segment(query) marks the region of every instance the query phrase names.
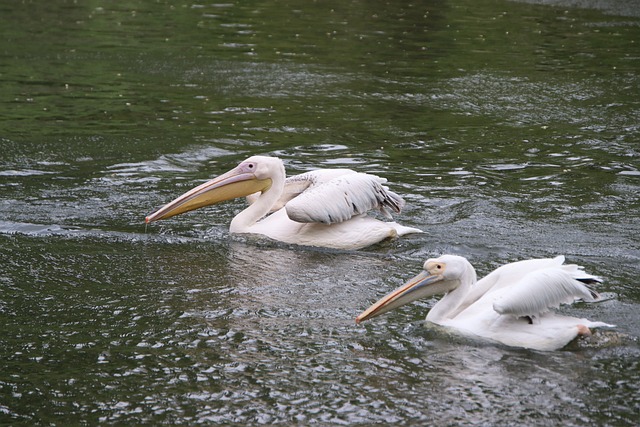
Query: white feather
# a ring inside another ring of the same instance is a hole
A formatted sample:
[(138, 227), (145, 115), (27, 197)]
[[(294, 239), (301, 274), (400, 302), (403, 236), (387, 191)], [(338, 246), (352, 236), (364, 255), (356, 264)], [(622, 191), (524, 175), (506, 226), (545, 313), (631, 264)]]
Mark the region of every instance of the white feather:
[(503, 294), (494, 301), (493, 306), (494, 310), (500, 314), (511, 314), (517, 316), (537, 316), (548, 311), (553, 308), (557, 308), (562, 304), (571, 304), (577, 299), (593, 302), (594, 298), (588, 288), (582, 283), (574, 279), (570, 273), (562, 269), (554, 268), (532, 272), (526, 275), (507, 289)]
[(398, 195), (382, 185), (385, 180), (374, 175), (359, 173), (341, 175), (319, 185), (314, 186), (288, 202), (285, 206), (288, 217), (294, 221), (304, 223), (314, 223), (333, 224), (346, 221), (355, 216), (361, 215), (373, 209), (378, 209), (389, 216), (389, 210), (400, 212), (404, 204), (404, 200)]
[[(279, 199), (274, 203), (269, 212), (274, 212), (282, 208), (291, 200), (309, 189), (322, 184), (340, 176), (350, 174), (358, 173), (349, 169), (318, 169), (292, 176), (285, 179), (283, 190)], [(255, 193), (246, 197), (248, 203), (253, 204), (259, 197), (261, 193)]]

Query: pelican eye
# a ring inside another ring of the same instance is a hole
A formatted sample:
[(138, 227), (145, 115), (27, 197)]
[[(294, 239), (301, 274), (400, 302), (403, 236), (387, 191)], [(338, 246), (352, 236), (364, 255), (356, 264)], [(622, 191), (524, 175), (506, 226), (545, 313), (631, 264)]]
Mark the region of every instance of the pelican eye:
[(424, 270), (430, 273), (431, 274), (436, 274), (438, 275), (443, 274), (446, 269), (446, 263), (438, 262), (434, 260), (429, 260), (425, 263)]
[(256, 163), (252, 162), (247, 162), (242, 165), (245, 171), (249, 171), (252, 172), (255, 170), (257, 170), (257, 166)]

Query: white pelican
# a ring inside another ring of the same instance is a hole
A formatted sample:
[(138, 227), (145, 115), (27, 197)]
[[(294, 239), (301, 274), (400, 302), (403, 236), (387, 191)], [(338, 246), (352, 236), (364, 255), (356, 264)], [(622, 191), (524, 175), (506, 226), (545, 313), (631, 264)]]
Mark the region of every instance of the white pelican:
[(394, 222), (381, 221), (367, 215), (367, 211), (377, 208), (388, 218), (392, 218), (389, 211), (400, 212), (405, 202), (401, 197), (384, 186), (386, 179), (346, 169), (315, 170), (285, 179), (285, 169), (280, 158), (261, 156), (252, 156), (228, 172), (198, 186), (175, 199), (146, 218), (147, 223), (234, 198), (245, 196), (251, 205), (241, 212), (231, 221), (230, 232), (259, 234), (285, 243), (341, 249), (360, 249), (391, 237), (422, 232), (418, 229), (402, 226)]
[(602, 282), (599, 278), (586, 273), (578, 265), (564, 265), (564, 256), (548, 259), (536, 259), (510, 263), (498, 268), (476, 283), (475, 269), (465, 258), (453, 255), (445, 255), (425, 262), (423, 271), (403, 285), (378, 301), (356, 318), (357, 324), (420, 298), (445, 293), (444, 297), (431, 308), (425, 320), (452, 329), (464, 335), (479, 337), (514, 347), (521, 347), (546, 351), (560, 349), (579, 335), (590, 335), (589, 327), (610, 327), (614, 325), (556, 314), (549, 310), (579, 299), (590, 302), (600, 299), (599, 295), (586, 286)]

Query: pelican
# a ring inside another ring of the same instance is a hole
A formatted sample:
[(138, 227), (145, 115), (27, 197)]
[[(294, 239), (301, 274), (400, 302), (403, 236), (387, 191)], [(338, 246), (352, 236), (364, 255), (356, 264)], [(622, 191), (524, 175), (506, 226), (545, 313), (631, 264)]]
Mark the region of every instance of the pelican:
[(446, 295), (430, 309), (425, 321), (451, 329), (463, 335), (481, 338), (511, 346), (547, 351), (561, 349), (579, 335), (590, 335), (590, 328), (614, 326), (602, 322), (598, 322), (561, 315), (549, 310), (579, 299), (589, 302), (600, 300), (600, 296), (587, 286), (602, 282), (598, 277), (588, 274), (578, 265), (564, 265), (564, 255), (550, 259), (533, 259), (506, 264), (498, 268), (476, 283), (476, 271), (466, 258), (454, 254), (426, 260), (422, 272), (374, 304), (356, 318), (356, 324), (421, 298), (443, 293)]
[(377, 208), (386, 218), (391, 218), (390, 210), (399, 214), (405, 203), (402, 197), (382, 185), (387, 180), (374, 175), (356, 172), (348, 169), (334, 169), (316, 170), (286, 178), (283, 162), (277, 157), (252, 156), (231, 170), (190, 190), (146, 217), (146, 223), (167, 218), (202, 207), (239, 197), (246, 196), (250, 205), (232, 219), (230, 226), (230, 233), (248, 233), (262, 235), (278, 241), (292, 244), (340, 249), (360, 249), (388, 238), (413, 233), (421, 233), (419, 229), (379, 220), (367, 215), (368, 211)]

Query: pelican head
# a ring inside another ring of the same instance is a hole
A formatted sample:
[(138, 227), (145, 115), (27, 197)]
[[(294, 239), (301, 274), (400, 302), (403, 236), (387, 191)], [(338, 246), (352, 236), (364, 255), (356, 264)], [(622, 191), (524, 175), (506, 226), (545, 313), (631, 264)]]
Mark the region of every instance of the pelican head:
[(233, 169), (190, 190), (146, 217), (146, 223), (168, 218), (176, 215), (224, 201), (249, 195), (258, 192), (264, 192), (271, 188), (273, 170), (280, 170), (284, 176), (284, 167), (281, 160), (273, 157), (259, 156), (252, 156), (241, 163)]
[(419, 299), (453, 291), (459, 287), (461, 283), (472, 283), (476, 281), (476, 274), (474, 269), (464, 257), (453, 255), (444, 255), (437, 258), (428, 259), (424, 264), (423, 271), (408, 281), (403, 285), (382, 298), (362, 313), (356, 319), (356, 324), (372, 318)]

